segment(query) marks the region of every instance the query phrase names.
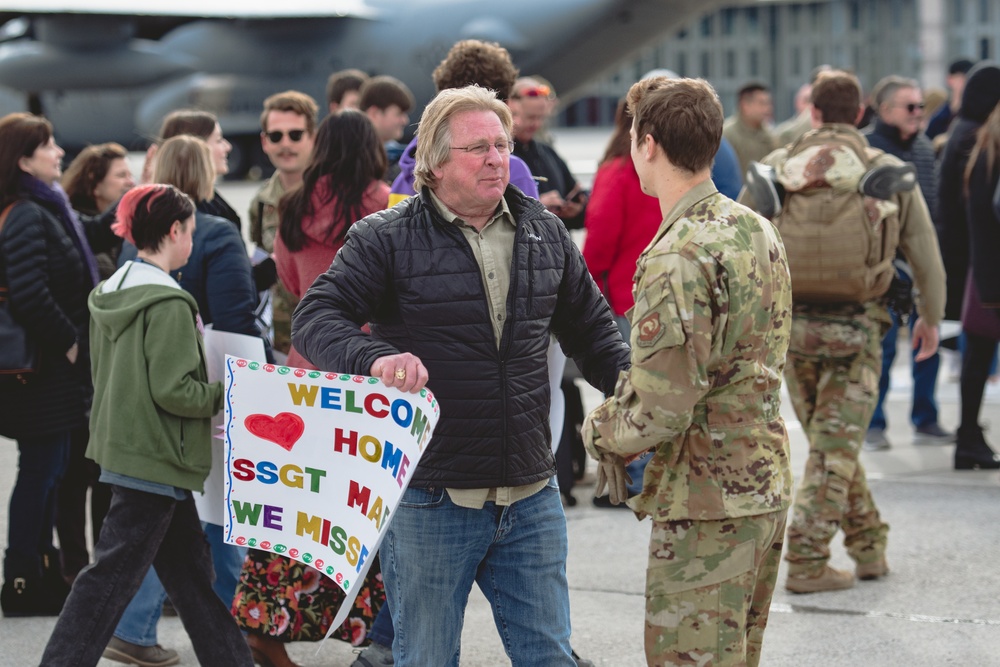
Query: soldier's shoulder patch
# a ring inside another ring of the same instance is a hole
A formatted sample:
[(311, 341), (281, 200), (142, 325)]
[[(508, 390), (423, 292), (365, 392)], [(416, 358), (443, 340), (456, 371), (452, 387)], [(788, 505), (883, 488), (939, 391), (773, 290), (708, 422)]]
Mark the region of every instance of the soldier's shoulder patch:
[(652, 346), (663, 336), (665, 329), (658, 312), (653, 312), (646, 316), (638, 323), (637, 328), (636, 345), (646, 347)]

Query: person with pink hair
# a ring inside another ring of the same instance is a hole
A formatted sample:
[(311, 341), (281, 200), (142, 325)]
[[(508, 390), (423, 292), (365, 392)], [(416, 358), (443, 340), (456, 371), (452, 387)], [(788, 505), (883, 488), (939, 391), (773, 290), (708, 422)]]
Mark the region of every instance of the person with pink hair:
[(212, 589), (213, 567), (191, 491), (201, 491), (211, 464), (211, 417), (222, 408), (223, 390), (220, 382), (208, 382), (197, 302), (168, 273), (185, 265), (191, 255), (195, 223), (193, 201), (171, 185), (150, 185), (137, 187), (123, 197), (112, 229), (139, 249), (137, 256), (89, 293), (91, 353), (95, 393), (90, 420), (91, 434), (88, 456), (101, 465), (101, 481), (111, 485), (113, 497), (95, 552), (95, 563), (79, 574), (40, 661), (47, 666), (97, 664), (126, 607), (151, 566), (155, 568), (180, 615), (201, 664), (252, 666), (251, 654), (229, 611)]

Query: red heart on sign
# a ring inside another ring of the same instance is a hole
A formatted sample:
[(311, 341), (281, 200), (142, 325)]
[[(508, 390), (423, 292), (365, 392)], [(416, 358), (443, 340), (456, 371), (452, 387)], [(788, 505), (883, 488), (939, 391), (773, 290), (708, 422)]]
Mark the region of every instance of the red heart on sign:
[(273, 417), (263, 414), (252, 414), (245, 419), (245, 426), (249, 432), (261, 438), (275, 443), (287, 451), (291, 451), (294, 445), (304, 432), (304, 423), (301, 417), (293, 413), (283, 412)]

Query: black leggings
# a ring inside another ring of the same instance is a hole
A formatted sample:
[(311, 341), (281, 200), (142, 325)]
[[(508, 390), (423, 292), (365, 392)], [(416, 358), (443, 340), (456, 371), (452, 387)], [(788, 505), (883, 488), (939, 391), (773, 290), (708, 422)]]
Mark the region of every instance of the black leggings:
[(978, 428), (978, 420), (991, 365), (997, 344), (996, 340), (966, 332), (966, 341), (962, 361), (960, 385), (961, 401), (961, 415), (960, 430), (970, 431)]

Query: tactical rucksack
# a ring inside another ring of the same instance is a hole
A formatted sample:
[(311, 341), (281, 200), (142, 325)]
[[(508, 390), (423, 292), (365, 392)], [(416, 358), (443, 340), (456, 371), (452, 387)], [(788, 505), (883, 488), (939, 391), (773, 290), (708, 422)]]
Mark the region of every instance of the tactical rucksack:
[(773, 220), (782, 237), (787, 254), (794, 301), (804, 303), (865, 302), (885, 294), (893, 277), (892, 263), (899, 241), (898, 207), (894, 202), (875, 199), (861, 194), (858, 189), (859, 182), (882, 152), (869, 146), (859, 134), (824, 127), (807, 133), (789, 147), (787, 158), (776, 170), (776, 178), (786, 190), (781, 211)]

